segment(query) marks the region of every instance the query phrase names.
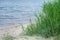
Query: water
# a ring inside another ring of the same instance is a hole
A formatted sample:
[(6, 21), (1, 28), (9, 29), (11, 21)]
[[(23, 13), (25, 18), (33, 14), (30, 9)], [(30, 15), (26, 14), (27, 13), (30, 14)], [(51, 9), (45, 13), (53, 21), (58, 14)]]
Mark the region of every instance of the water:
[(34, 21), (35, 20), (34, 13), (34, 12), (38, 12), (38, 9), (40, 12), (40, 6), (42, 6), (43, 1), (41, 0), (0, 0), (0, 27), (3, 27), (8, 25), (17, 24), (21, 24), (19, 23), (25, 24), (29, 22), (30, 18)]

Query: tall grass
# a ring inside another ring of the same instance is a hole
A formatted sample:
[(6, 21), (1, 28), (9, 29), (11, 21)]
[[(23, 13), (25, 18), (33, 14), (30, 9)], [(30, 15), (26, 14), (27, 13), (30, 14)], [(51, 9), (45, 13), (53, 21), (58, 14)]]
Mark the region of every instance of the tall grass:
[(36, 22), (34, 23), (32, 23), (28, 26), (27, 27), (26, 31), (25, 31), (27, 35), (34, 35), (39, 34), (44, 37), (48, 37), (58, 35), (60, 34), (60, 0), (56, 0), (53, 2), (44, 3), (42, 8), (43, 8), (42, 14), (41, 12), (39, 15), (35, 14), (36, 18)]

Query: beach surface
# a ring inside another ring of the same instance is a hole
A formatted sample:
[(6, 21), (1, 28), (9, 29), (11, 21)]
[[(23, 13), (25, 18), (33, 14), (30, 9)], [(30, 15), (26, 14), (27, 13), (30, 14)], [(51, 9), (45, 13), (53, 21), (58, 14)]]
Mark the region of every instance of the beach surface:
[[(12, 36), (17, 38), (15, 39), (13, 40), (53, 40), (53, 37), (47, 38), (43, 38), (40, 36), (31, 36), (23, 35), (22, 31), (23, 32), (22, 26), (20, 25), (10, 25), (10, 27), (7, 27), (3, 29), (0, 29), (0, 40), (4, 39), (2, 37), (7, 34), (11, 35)], [(27, 24), (23, 25), (24, 27), (25, 29), (27, 26)]]

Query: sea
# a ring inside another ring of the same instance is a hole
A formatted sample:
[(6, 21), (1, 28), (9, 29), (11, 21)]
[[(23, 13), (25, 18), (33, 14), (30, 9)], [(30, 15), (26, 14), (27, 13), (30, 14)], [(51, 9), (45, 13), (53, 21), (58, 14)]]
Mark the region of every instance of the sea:
[(4, 27), (8, 25), (19, 24), (26, 24), (30, 22), (29, 20), (31, 19), (34, 23), (35, 19), (34, 13), (38, 13), (37, 14), (41, 11), (42, 7), (42, 5), (45, 1), (49, 1), (47, 0), (0, 0), (0, 27)]

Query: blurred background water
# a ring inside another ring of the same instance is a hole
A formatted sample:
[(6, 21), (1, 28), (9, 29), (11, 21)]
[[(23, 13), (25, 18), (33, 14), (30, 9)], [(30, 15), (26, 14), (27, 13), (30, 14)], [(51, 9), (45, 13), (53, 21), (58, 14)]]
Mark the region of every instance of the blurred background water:
[(30, 18), (31, 18), (33, 22), (35, 19), (34, 13), (40, 11), (41, 9), (42, 3), (43, 5), (44, 0), (0, 0), (0, 27), (3, 27), (9, 25), (16, 24), (20, 24), (20, 23), (24, 24), (29, 23)]

